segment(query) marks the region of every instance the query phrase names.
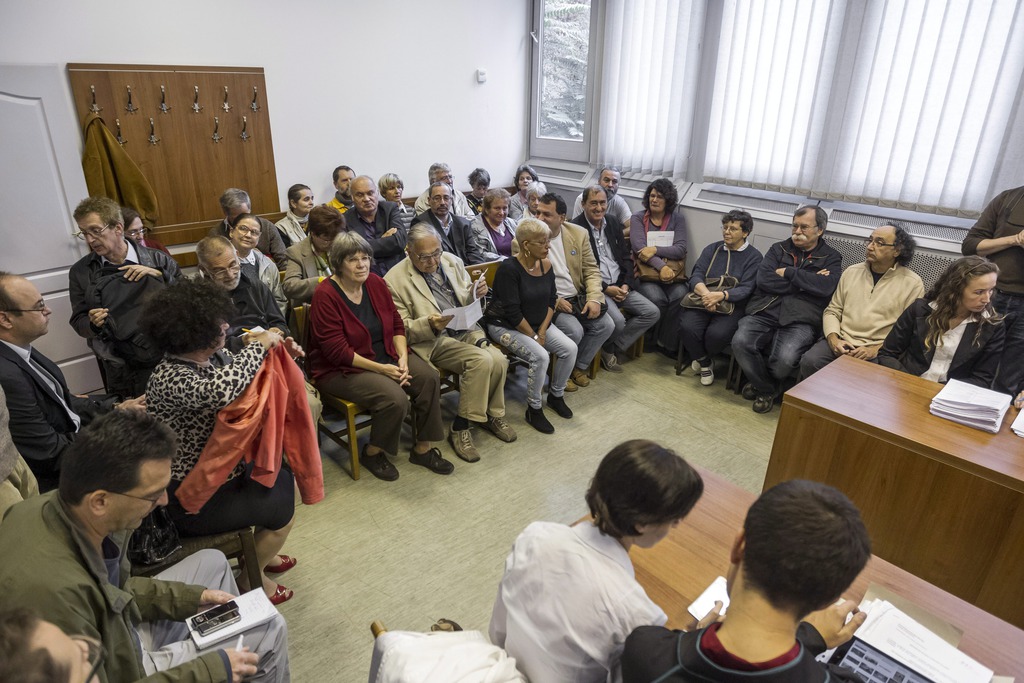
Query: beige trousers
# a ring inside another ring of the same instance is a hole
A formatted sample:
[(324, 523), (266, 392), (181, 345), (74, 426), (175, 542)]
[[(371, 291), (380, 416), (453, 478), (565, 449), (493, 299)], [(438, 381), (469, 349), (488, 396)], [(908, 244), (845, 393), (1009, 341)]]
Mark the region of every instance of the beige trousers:
[[(460, 393), (458, 411), (459, 416), (475, 422), (486, 422), (489, 417), (505, 417), (504, 386), (509, 362), (505, 355), (493, 344), (482, 347), (448, 337), (442, 337), (437, 340), (429, 360), (434, 366), (459, 376)], [(467, 339), (475, 342), (476, 338), (485, 338), (481, 332), (466, 335)]]

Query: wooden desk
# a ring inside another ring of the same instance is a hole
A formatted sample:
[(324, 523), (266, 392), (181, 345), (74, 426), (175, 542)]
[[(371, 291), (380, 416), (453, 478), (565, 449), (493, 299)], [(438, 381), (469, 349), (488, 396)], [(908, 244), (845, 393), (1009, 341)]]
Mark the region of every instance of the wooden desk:
[(1017, 410), (1011, 408), (999, 433), (989, 434), (929, 414), (929, 403), (941, 387), (930, 381), (853, 359), (842, 357), (786, 393), (764, 484), (766, 488), (794, 477), (826, 482), (844, 491), (859, 506), (871, 535), (874, 554), (1020, 627), (1024, 626), (1024, 442), (1008, 428)]
[[(729, 566), (729, 551), (754, 496), (709, 471), (701, 470), (705, 485), (704, 496), (688, 517), (659, 544), (648, 550), (634, 548), (631, 552), (637, 578), (653, 601), (660, 605), (670, 617), (670, 627), (681, 628), (690, 620), (685, 609), (719, 575), (725, 576)], [(1018, 681), (1024, 681), (1024, 632), (1001, 620), (877, 557), (873, 558), (844, 596), (860, 601), (870, 583), (878, 584), (898, 593), (964, 632), (959, 649), (1001, 674), (1016, 676)]]

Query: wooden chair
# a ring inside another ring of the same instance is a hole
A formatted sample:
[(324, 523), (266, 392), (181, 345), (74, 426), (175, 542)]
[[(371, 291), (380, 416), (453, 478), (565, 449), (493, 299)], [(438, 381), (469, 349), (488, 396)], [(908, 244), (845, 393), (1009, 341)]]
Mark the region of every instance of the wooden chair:
[(492, 287), (497, 268), (501, 260), (494, 261), (471, 265), (466, 268), (469, 275), (474, 281), (479, 278), (481, 273), (485, 273), (485, 281), (489, 287)]
[(253, 528), (246, 527), (238, 530), (215, 535), (186, 538), (181, 539), (181, 548), (159, 562), (149, 565), (133, 565), (132, 574), (142, 576), (153, 576), (200, 550), (213, 549), (221, 551), (227, 558), (239, 560), (248, 578), (250, 589), (262, 587), (262, 569), (257, 558)]
[[(368, 414), (368, 410), (359, 405), (324, 392), (320, 391), (321, 400), (325, 409), (329, 409), (344, 417), (345, 427), (333, 431), (322, 419), (317, 425), (318, 431), (327, 436), (341, 447), (349, 451), (350, 459), (350, 475), (354, 480), (358, 480), (360, 476), (359, 451), (357, 433), (358, 428), (370, 426), (368, 419), (358, 424), (356, 420), (357, 416)], [(308, 340), (308, 326), (309, 304), (305, 304), (293, 309), (296, 337), (301, 340), (301, 344), (305, 347)]]

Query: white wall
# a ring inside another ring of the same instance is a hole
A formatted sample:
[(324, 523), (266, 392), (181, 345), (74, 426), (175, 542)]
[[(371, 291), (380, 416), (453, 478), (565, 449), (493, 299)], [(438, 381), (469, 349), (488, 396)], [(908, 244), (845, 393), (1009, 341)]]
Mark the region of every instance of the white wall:
[[(366, 0), (357, 3), (346, 0), (175, 0), (165, 3), (97, 0), (87, 3), (70, 0), (0, 1), (0, 62), (17, 64), (82, 62), (135, 64), (257, 66), (265, 68), (278, 183), (282, 199), (291, 183), (309, 184), (320, 202), (332, 197), (331, 171), (341, 163), (375, 177), (392, 170), (404, 178), (408, 195), (425, 189), (427, 166), (437, 160), (451, 164), (459, 187), (468, 189), (467, 174), (478, 165), (490, 170), (494, 184), (510, 185), (515, 167), (527, 156), (531, 3), (527, 0)], [(487, 83), (476, 83), (476, 69), (487, 69)]]

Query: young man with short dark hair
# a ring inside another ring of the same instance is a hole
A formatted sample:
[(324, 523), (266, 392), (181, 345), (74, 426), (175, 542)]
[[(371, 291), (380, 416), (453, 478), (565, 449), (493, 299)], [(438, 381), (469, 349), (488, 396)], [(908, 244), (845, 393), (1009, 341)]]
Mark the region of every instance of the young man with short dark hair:
[(762, 494), (749, 510), (743, 528), (733, 543), (728, 581), (730, 603), (726, 617), (719, 623), (688, 632), (652, 626), (639, 627), (627, 638), (622, 659), (623, 683), (679, 683), (695, 681), (790, 683), (829, 681), (862, 681), (851, 670), (817, 663), (814, 657), (849, 640), (866, 618), (850, 600), (836, 602), (871, 558), (870, 540), (857, 508), (844, 494), (825, 484), (795, 479), (778, 485)]

